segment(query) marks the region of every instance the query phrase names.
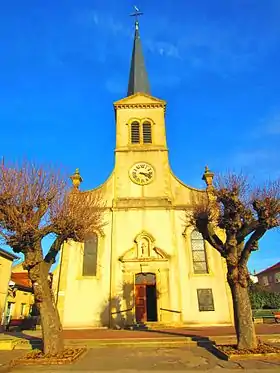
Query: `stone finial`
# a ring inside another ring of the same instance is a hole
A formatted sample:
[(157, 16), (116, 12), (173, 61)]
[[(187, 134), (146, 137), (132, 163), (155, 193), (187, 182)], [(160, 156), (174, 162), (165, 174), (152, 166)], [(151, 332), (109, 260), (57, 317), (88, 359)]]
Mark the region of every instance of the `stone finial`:
[(205, 166), (205, 171), (202, 177), (202, 180), (204, 180), (207, 186), (207, 187), (211, 187), (213, 182), (214, 174), (214, 173), (209, 170), (208, 166)]
[(80, 174), (79, 169), (80, 168), (76, 168), (75, 173), (72, 175), (70, 177), (71, 180), (74, 188), (78, 190), (81, 183), (83, 180)]

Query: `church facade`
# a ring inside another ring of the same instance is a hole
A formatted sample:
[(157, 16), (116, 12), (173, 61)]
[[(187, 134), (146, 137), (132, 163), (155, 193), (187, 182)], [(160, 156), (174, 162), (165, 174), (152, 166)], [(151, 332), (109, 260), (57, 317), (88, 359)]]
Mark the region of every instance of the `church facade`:
[[(219, 253), (207, 243), (193, 227), (186, 227), (185, 211), (191, 207), (194, 200), (209, 191), (191, 188), (179, 180), (170, 170), (165, 128), (166, 102), (151, 95), (148, 78), (144, 62), (139, 33), (139, 25), (136, 21), (134, 42), (127, 97), (114, 103), (116, 131), (115, 166), (110, 178), (98, 188), (84, 193), (101, 192), (106, 203), (105, 219), (107, 223), (102, 233), (93, 232), (90, 238), (84, 243), (67, 242), (62, 246), (60, 263), (54, 273), (53, 283), (55, 296), (63, 328), (88, 328), (102, 326), (125, 326), (142, 323), (156, 323), (168, 325), (228, 325), (233, 323), (233, 317), (231, 295), (226, 280), (226, 266)], [(203, 177), (208, 185), (213, 175), (207, 170)]]

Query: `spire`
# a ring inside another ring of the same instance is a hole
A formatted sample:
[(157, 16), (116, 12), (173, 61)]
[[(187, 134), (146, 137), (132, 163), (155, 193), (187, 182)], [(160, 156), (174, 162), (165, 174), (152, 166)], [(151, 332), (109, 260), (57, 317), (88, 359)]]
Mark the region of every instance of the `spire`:
[(127, 96), (129, 96), (139, 92), (146, 93), (150, 94), (150, 87), (147, 72), (145, 66), (144, 59), (140, 37), (138, 17), (142, 14), (136, 6), (135, 9), (135, 13), (130, 15), (135, 17), (135, 32), (133, 48), (130, 71)]

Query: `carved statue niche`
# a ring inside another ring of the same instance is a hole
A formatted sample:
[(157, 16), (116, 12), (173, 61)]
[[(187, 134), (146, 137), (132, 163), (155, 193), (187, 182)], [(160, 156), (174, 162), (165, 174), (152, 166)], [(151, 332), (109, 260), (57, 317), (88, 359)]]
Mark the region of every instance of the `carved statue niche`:
[(155, 240), (153, 236), (146, 231), (142, 231), (135, 237), (134, 242), (134, 246), (128, 250), (121, 256), (119, 258), (120, 261), (124, 263), (127, 262), (150, 261), (168, 261), (171, 257), (161, 249), (155, 246)]
[(150, 257), (150, 240), (146, 237), (142, 237), (138, 244), (138, 257)]

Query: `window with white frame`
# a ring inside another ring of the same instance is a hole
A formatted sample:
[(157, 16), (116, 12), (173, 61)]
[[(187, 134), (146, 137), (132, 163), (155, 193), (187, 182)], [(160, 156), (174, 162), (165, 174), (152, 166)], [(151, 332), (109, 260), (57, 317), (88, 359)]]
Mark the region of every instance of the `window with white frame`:
[(20, 315), (23, 316), (25, 315), (26, 305), (26, 303), (21, 303), (21, 306)]
[(263, 286), (268, 286), (269, 285), (268, 278), (267, 276), (263, 276), (262, 278), (262, 282)]
[(205, 274), (209, 273), (207, 260), (205, 246), (204, 240), (202, 234), (195, 230), (191, 233), (191, 245), (192, 253), (193, 265), (194, 273), (197, 274)]

